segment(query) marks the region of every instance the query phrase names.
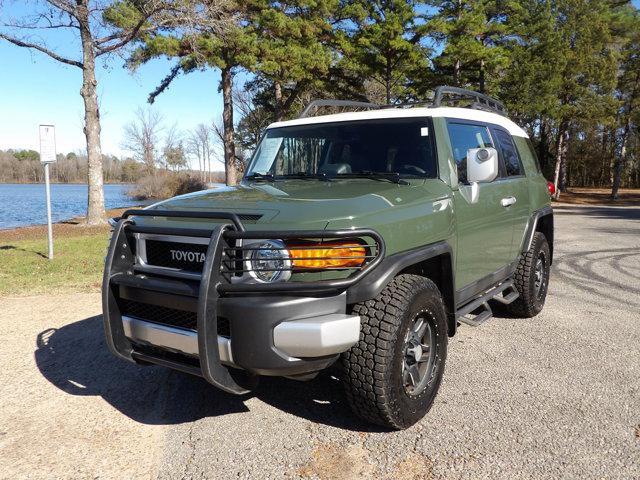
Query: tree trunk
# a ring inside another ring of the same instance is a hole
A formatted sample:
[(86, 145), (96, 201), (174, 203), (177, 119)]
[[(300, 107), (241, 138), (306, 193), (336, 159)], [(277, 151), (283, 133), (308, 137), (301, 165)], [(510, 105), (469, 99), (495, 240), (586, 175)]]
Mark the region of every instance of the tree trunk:
[(233, 110), (232, 87), (233, 75), (230, 67), (222, 69), (221, 76), (223, 99), (223, 141), (224, 147), (225, 169), (226, 185), (235, 185), (237, 181), (236, 161), (235, 154), (234, 133)]
[(392, 72), (391, 59), (389, 55), (387, 55), (386, 69), (385, 74), (385, 80), (386, 102), (387, 105), (391, 105), (392, 91)]
[(460, 76), (461, 64), (460, 59), (456, 59), (454, 65), (454, 70), (453, 74), (454, 78), (454, 84), (459, 87), (461, 85), (460, 80)]
[(480, 93), (485, 93), (485, 62), (483, 58), (480, 62), (479, 83), (479, 89)]
[(560, 125), (558, 132), (558, 137), (556, 149), (556, 161), (554, 177), (555, 195), (556, 200), (560, 198), (560, 186), (561, 176), (563, 172), (568, 142), (568, 130), (564, 121)]
[(538, 157), (540, 165), (543, 170), (547, 167), (548, 137), (548, 126), (546, 121), (542, 121), (540, 128), (540, 141), (538, 147)]
[(617, 200), (619, 188), (620, 188), (622, 172), (626, 163), (627, 147), (628, 139), (630, 131), (630, 115), (627, 115), (621, 143), (621, 149), (619, 157), (617, 157), (614, 165), (611, 198), (613, 200)]
[(211, 150), (209, 146), (207, 146), (206, 149), (207, 166), (208, 172), (208, 183), (211, 183), (212, 181), (211, 159)]
[(84, 101), (85, 113), (85, 121), (84, 130), (87, 146), (88, 168), (88, 199), (86, 223), (90, 226), (106, 222), (105, 214), (102, 161), (100, 134), (101, 129), (100, 122), (99, 108), (97, 96), (97, 81), (95, 77), (95, 55), (92, 37), (89, 27), (89, 15), (86, 5), (78, 7), (80, 30), (83, 54), (83, 81), (80, 93)]
[(274, 84), (275, 108), (275, 121), (281, 121), (283, 117), (283, 113), (282, 108), (283, 104), (282, 99), (282, 88), (280, 82), (276, 81)]

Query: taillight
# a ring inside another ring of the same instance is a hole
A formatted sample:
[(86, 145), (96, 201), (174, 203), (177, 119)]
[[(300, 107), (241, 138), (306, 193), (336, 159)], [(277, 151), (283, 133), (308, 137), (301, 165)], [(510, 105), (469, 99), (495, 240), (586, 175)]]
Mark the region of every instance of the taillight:
[(556, 189), (555, 191), (555, 186), (553, 182), (547, 181), (547, 185), (550, 196), (554, 196)]

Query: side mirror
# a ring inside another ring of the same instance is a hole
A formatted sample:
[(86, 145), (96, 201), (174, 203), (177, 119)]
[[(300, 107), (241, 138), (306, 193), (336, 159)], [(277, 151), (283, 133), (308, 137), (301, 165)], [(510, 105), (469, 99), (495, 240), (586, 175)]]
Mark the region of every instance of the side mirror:
[(470, 149), (467, 152), (467, 159), (466, 163), (467, 169), (467, 179), (469, 183), (484, 183), (491, 182), (498, 176), (498, 155), (496, 149), (489, 147)]

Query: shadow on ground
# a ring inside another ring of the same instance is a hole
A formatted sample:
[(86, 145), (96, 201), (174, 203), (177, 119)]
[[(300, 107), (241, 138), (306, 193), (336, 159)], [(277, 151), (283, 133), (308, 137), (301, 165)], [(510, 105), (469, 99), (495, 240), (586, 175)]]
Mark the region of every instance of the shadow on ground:
[(12, 250), (35, 254), (43, 258), (49, 258), (44, 253), (33, 250), (29, 250), (22, 248), (17, 247), (13, 245), (0, 245), (0, 250), (7, 251)]
[[(58, 329), (48, 329), (38, 334), (35, 355), (36, 364), (43, 376), (54, 385), (68, 394), (83, 396), (100, 396), (120, 412), (136, 421), (147, 424), (177, 424), (191, 422), (202, 418), (250, 411), (245, 404), (250, 396), (236, 396), (224, 393), (200, 378), (154, 366), (137, 366), (118, 359), (109, 352), (105, 343), (101, 316), (95, 316), (70, 324)], [(312, 381), (303, 383), (281, 378), (263, 378), (253, 395), (276, 408), (311, 421), (357, 431), (371, 431), (371, 427), (355, 419), (345, 402), (339, 382), (328, 374), (324, 374)]]

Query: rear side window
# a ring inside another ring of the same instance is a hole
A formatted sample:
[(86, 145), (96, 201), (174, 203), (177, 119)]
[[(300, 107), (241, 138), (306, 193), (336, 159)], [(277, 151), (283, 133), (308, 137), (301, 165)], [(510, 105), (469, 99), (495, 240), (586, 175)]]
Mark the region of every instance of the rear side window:
[(458, 123), (449, 123), (448, 128), (454, 159), (457, 165), (458, 174), (458, 178), (461, 183), (467, 183), (466, 164), (467, 153), (468, 149), (491, 147), (493, 146), (487, 126)]
[(498, 141), (503, 158), (507, 176), (516, 176), (523, 175), (523, 171), (517, 151), (510, 134), (500, 129), (495, 129), (494, 133)]

